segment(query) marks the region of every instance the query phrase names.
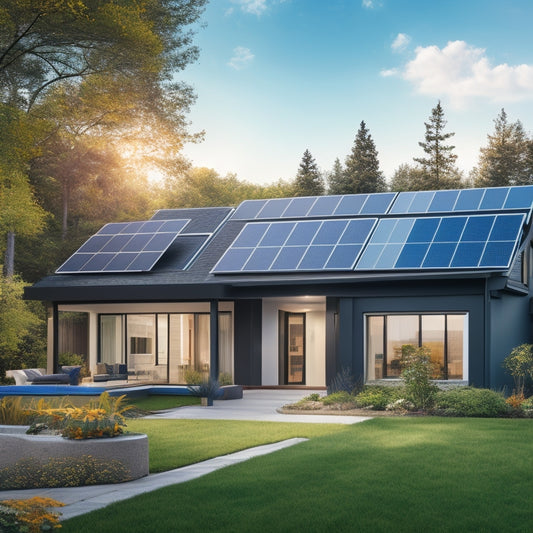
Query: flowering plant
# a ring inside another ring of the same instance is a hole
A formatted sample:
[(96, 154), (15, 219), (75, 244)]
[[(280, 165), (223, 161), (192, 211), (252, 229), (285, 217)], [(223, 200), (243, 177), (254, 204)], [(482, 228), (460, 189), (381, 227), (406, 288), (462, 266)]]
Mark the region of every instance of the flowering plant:
[(62, 527), (58, 522), (59, 513), (49, 511), (48, 508), (65, 506), (64, 504), (49, 498), (38, 497), (35, 497), (24, 500), (7, 500), (0, 502), (0, 531), (8, 533), (18, 533), (22, 532), (33, 533), (37, 533)]

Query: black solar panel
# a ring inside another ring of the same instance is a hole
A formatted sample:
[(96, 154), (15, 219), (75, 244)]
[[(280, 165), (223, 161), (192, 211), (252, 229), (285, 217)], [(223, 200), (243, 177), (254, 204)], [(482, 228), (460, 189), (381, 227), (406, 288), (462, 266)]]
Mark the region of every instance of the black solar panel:
[(113, 272), (132, 272), (149, 271), (161, 257), (189, 221), (187, 218), (179, 220), (158, 220), (124, 223), (115, 223), (107, 224), (78, 249), (67, 261), (56, 270), (57, 273), (90, 273)]

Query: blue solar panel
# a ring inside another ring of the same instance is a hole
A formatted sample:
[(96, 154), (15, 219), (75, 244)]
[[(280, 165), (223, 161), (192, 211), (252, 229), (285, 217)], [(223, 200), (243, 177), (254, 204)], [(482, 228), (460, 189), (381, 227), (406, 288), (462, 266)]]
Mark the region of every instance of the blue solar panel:
[(184, 227), (188, 224), (189, 218), (179, 220), (157, 220), (142, 222), (120, 223), (107, 224), (78, 249), (66, 262), (57, 269), (56, 273), (85, 273), (149, 271), (161, 257)]
[(530, 210), (533, 203), (533, 186), (518, 186), (514, 187), (486, 188), (455, 190), (409, 192), (400, 192), (389, 210), (389, 214), (448, 213), (467, 211), (492, 211), (518, 209), (523, 210)]
[(232, 220), (247, 220), (293, 218), (313, 218), (336, 217), (385, 214), (388, 210), (397, 193), (374, 193), (372, 194), (358, 194), (339, 196), (322, 196), (287, 198), (281, 198), (266, 200), (253, 200), (243, 201), (232, 216)]
[(371, 219), (364, 218), (360, 219), (332, 219), (273, 222), (253, 222), (246, 224), (232, 244), (213, 269), (213, 273), (308, 271), (352, 270), (354, 265), (376, 222), (375, 218)]
[(357, 263), (355, 270), (406, 269), (493, 268), (509, 268), (512, 257), (518, 243), (525, 218), (525, 214), (482, 215), (389, 219), (381, 219)]

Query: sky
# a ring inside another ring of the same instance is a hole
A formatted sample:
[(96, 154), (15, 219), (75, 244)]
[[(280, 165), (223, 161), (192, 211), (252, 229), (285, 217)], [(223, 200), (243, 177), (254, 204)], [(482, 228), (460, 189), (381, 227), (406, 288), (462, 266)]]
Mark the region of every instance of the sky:
[(197, 167), (214, 168), (222, 177), (232, 172), (239, 179), (261, 184), (294, 179), (305, 149), (309, 149), (323, 173), (330, 172), (337, 156), (342, 163), (350, 152), (361, 121), (365, 121), (377, 149), (381, 169), (389, 180), (400, 164), (413, 164), (412, 158), (424, 155), (418, 143), (424, 140), (425, 126), (433, 109), (440, 100), (447, 121), (446, 132), (456, 132), (449, 142), (456, 146), (457, 166), (467, 174), (478, 162), (480, 148), (487, 145), (487, 135), (494, 131), (494, 120), (504, 108), (511, 123), (519, 119), (529, 134), (533, 132), (533, 1), (526, 0), (211, 0), (203, 15), (194, 40), (200, 49), (200, 59), (180, 73), (180, 79), (193, 86), (198, 98), (189, 115), (191, 132), (205, 131), (204, 142), (186, 147), (183, 154)]

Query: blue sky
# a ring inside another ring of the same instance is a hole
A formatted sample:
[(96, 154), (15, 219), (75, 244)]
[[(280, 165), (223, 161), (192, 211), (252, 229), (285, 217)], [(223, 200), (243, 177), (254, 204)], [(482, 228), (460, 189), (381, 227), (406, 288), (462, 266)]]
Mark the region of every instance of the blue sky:
[(343, 162), (351, 148), (360, 123), (364, 119), (377, 146), (381, 168), (389, 180), (397, 166), (423, 154), (418, 142), (424, 139), (425, 126), (432, 109), (440, 99), (456, 149), (458, 167), (468, 172), (477, 163), (480, 147), (485, 146), (501, 108), (505, 108), (510, 121), (521, 120), (527, 132), (533, 131), (533, 1), (522, 0), (211, 0), (201, 20), (206, 26), (199, 28), (195, 40), (201, 50), (199, 61), (182, 72), (180, 78), (192, 85), (199, 97), (189, 116), (192, 131), (206, 131), (203, 143), (187, 146), (185, 154), (195, 166), (213, 168), (220, 174), (235, 173), (239, 179), (265, 184), (281, 178), (293, 180), (305, 148), (310, 150), (322, 171), (330, 171), (337, 156)]

